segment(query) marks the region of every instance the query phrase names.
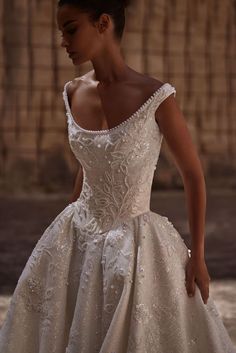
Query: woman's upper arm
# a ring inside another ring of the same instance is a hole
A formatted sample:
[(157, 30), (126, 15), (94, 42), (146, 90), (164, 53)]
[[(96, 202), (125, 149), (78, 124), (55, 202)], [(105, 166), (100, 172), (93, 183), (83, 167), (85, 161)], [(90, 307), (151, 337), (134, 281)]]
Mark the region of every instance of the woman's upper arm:
[(171, 94), (159, 105), (155, 113), (155, 118), (160, 130), (163, 135), (172, 154), (175, 163), (182, 175), (195, 175), (202, 174), (202, 169), (200, 161), (198, 155), (197, 150), (193, 142), (188, 128), (184, 117), (181, 111), (173, 94)]

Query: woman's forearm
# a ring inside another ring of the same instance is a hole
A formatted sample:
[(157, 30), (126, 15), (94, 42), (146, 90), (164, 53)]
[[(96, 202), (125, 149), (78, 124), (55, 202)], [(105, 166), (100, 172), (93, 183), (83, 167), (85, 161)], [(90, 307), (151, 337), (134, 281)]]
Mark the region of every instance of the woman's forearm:
[(193, 258), (200, 259), (204, 258), (205, 254), (204, 255), (205, 225), (206, 201), (206, 189), (204, 176), (202, 172), (198, 174), (191, 174), (184, 177), (183, 179), (186, 196), (188, 215), (189, 219), (189, 223), (191, 238), (191, 255)]
[(82, 189), (83, 179), (83, 171), (81, 166), (80, 164), (75, 180), (74, 187), (71, 198), (70, 197), (70, 202), (73, 202), (77, 200), (80, 194)]

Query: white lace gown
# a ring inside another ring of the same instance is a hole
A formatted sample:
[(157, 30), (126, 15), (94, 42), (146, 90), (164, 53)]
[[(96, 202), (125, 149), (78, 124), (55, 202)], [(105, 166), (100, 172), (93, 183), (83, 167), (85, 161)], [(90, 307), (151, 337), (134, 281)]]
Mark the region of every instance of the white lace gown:
[(0, 353), (232, 353), (236, 352), (210, 294), (206, 306), (202, 300), (200, 291), (197, 285), (194, 297), (188, 297), (185, 286), (185, 266), (190, 253), (182, 238), (168, 218), (150, 210), (150, 199), (152, 182), (160, 151), (163, 136), (155, 119), (155, 111), (162, 101), (171, 94), (176, 94), (175, 88), (169, 83), (165, 83), (131, 116), (127, 120), (115, 127), (107, 130), (92, 131), (81, 128), (74, 120), (70, 108), (67, 93), (67, 86), (70, 81), (65, 84), (63, 93), (67, 114), (69, 143), (73, 152), (83, 168), (84, 179), (81, 193), (78, 199), (63, 209), (42, 234), (26, 264), (16, 286), (0, 335)]

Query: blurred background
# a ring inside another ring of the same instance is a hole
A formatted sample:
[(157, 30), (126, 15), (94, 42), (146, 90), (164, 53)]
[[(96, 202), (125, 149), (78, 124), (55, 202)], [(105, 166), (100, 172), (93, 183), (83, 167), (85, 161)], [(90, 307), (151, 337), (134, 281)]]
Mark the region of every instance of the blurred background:
[[(184, 115), (203, 166), (207, 189), (206, 240), (206, 260), (212, 280), (211, 291), (229, 333), (236, 346), (236, 236), (235, 232), (236, 190), (236, 60), (236, 0), (136, 0), (126, 11), (126, 26), (122, 42), (122, 50), (126, 63), (134, 69), (162, 81), (171, 83), (176, 89), (176, 99)], [(0, 327), (6, 314), (10, 299), (23, 268), (37, 241), (57, 214), (68, 204), (78, 166), (77, 162), (69, 147), (67, 132), (67, 124), (62, 94), (64, 83), (93, 69), (90, 61), (76, 68), (61, 46), (61, 39), (56, 22), (56, 0), (0, 0), (0, 44), (1, 48), (0, 63), (0, 250)], [(174, 164), (164, 139), (153, 183), (151, 209), (169, 217), (188, 245), (190, 240), (186, 204), (182, 180)]]

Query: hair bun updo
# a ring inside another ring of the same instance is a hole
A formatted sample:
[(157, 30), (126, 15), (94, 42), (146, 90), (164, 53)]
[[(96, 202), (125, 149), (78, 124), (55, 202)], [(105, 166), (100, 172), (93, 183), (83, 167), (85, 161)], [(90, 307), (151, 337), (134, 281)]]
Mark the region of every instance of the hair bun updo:
[(88, 17), (91, 22), (97, 21), (102, 13), (106, 13), (111, 16), (114, 23), (114, 31), (116, 39), (121, 40), (125, 24), (125, 9), (136, 0), (58, 0), (58, 9), (65, 5), (68, 5), (77, 8), (81, 11), (89, 15)]
[(121, 2), (124, 8), (128, 7), (131, 3), (133, 1), (129, 0), (119, 0), (119, 2)]
[(102, 7), (105, 8), (113, 9), (113, 10), (117, 9), (121, 9), (121, 8), (125, 9), (126, 8), (131, 4), (133, 0), (91, 0), (94, 1)]

